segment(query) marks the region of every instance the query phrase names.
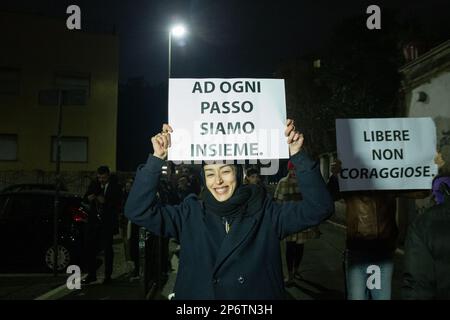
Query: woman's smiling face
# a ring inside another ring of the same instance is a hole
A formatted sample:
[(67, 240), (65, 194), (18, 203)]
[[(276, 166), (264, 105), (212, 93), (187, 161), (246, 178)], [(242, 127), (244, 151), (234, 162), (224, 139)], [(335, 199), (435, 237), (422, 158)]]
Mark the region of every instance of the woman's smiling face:
[(217, 201), (222, 202), (228, 200), (233, 194), (235, 190), (237, 185), (236, 176), (236, 172), (234, 166), (225, 164), (209, 164), (204, 166), (205, 182), (208, 189)]

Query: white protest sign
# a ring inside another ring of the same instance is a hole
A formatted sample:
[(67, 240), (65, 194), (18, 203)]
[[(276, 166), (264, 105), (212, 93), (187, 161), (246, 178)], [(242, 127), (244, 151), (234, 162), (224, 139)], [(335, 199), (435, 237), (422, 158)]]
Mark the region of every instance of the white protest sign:
[(388, 118), (384, 119), (336, 119), (336, 130), (338, 157), (342, 163), (342, 169), (339, 179), (340, 191), (368, 190), (430, 189), (433, 177), (437, 172), (437, 167), (434, 163), (434, 158), (436, 151), (436, 131), (434, 121), (430, 118)]
[(286, 112), (284, 80), (280, 79), (169, 79), (169, 123), (174, 130), (171, 136), (171, 147), (168, 154), (169, 160), (176, 161), (217, 160), (245, 160), (289, 158), (289, 153), (284, 132), (286, 121)]

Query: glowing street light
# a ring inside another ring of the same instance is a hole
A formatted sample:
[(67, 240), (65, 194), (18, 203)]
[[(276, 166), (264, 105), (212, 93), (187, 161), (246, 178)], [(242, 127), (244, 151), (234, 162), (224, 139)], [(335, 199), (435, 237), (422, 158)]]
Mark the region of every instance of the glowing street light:
[(184, 36), (186, 32), (186, 30), (184, 26), (182, 25), (175, 25), (171, 30), (172, 35), (178, 38)]
[(179, 24), (172, 27), (169, 32), (169, 42), (168, 61), (168, 76), (170, 80), (171, 74), (171, 54), (172, 36), (173, 36), (177, 38), (180, 38), (184, 36), (187, 32), (186, 28), (184, 26)]

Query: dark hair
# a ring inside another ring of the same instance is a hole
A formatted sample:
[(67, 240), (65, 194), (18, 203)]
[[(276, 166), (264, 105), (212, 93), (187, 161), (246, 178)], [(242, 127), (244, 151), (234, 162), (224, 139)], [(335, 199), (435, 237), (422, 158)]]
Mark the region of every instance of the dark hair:
[(103, 174), (107, 174), (108, 175), (110, 174), (110, 170), (108, 166), (100, 166), (99, 168), (98, 166), (97, 173), (101, 175)]
[[(238, 185), (242, 184), (243, 176), (243, 170), (244, 172), (242, 165), (236, 164), (227, 164), (234, 168), (234, 171), (236, 175), (237, 186), (240, 186)], [(204, 170), (204, 166), (208, 164), (209, 163), (203, 162), (202, 164), (202, 168), (200, 173), (202, 186), (206, 187), (206, 180)]]
[(255, 174), (259, 175), (259, 171), (258, 170), (254, 168), (251, 168), (246, 171), (246, 176), (250, 176)]

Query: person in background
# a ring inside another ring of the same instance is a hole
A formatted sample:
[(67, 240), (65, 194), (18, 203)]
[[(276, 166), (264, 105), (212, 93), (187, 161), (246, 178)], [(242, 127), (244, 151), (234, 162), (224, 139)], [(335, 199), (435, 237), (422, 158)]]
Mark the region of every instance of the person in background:
[(245, 184), (252, 184), (259, 185), (263, 185), (261, 177), (258, 170), (255, 168), (249, 168), (246, 172), (245, 180)]
[[(140, 249), (139, 245), (140, 237), (140, 227), (128, 220), (127, 225), (126, 233), (125, 233), (128, 244), (128, 250), (129, 256), (133, 264), (133, 269), (130, 275), (131, 280), (140, 278)], [(133, 177), (126, 180), (124, 188), (124, 204), (125, 204), (134, 181)]]
[[(285, 238), (285, 256), (288, 272), (285, 282), (288, 286), (292, 285), (296, 277), (300, 279), (299, 267), (303, 258), (304, 250), (304, 244), (311, 239), (315, 239), (320, 237), (320, 232), (319, 227), (315, 226), (309, 229), (290, 235)], [(288, 201), (302, 201), (302, 196), (297, 181), (294, 164), (290, 161), (288, 163), (288, 172), (287, 176), (282, 178), (278, 183), (274, 195), (274, 200), (281, 203)]]
[(450, 299), (450, 220), (450, 146), (446, 145), (440, 149), (439, 153), (435, 156), (435, 162), (438, 167), (438, 175), (433, 179), (432, 188), (432, 192), (436, 205), (430, 208), (422, 214), (417, 217), (409, 227), (405, 247), (405, 255), (402, 292), (403, 299), (419, 299), (423, 300), (436, 299)]
[(97, 266), (96, 263), (96, 256), (99, 249), (104, 251), (105, 276), (102, 284), (107, 284), (111, 282), (111, 277), (113, 270), (113, 238), (118, 226), (119, 213), (122, 203), (122, 192), (115, 176), (111, 175), (109, 168), (106, 166), (100, 166), (97, 170), (97, 176), (95, 180), (91, 182), (84, 197), (85, 201), (89, 203), (89, 212), (87, 228), (87, 259), (88, 275), (83, 281), (84, 285), (97, 280), (96, 273)]
[(181, 165), (178, 169), (179, 173), (177, 177), (176, 186), (177, 193), (180, 200), (181, 201), (191, 194), (199, 195), (201, 190), (199, 180), (189, 167), (185, 165)]
[[(339, 188), (338, 177), (341, 171), (341, 161), (337, 159), (331, 166), (331, 175), (328, 182), (328, 187), (335, 201), (344, 199), (346, 206), (346, 247), (344, 253), (344, 268), (346, 295), (348, 300), (390, 300), (392, 292), (392, 278), (394, 270), (394, 255), (397, 247), (398, 229), (396, 218), (397, 206), (396, 198), (401, 197), (413, 199), (425, 198), (430, 193), (427, 191), (411, 190), (383, 190), (353, 191), (341, 192)], [(367, 282), (372, 274), (370, 266), (379, 267), (380, 279), (379, 286), (368, 287)]]

